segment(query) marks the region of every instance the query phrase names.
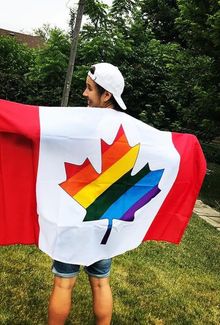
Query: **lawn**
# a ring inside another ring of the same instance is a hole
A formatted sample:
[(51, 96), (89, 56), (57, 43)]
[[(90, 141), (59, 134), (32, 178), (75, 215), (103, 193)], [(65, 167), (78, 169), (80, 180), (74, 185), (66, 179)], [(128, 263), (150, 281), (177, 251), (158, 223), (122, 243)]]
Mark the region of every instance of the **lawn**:
[[(114, 300), (114, 310), (112, 324), (117, 325), (145, 325), (152, 324), (159, 325), (166, 324), (181, 325), (196, 324), (201, 325), (220, 324), (220, 232), (194, 215), (191, 220), (180, 246), (159, 242), (146, 242), (135, 250), (114, 258), (111, 278)], [(50, 269), (51, 262), (49, 258), (35, 247), (18, 245), (9, 247), (0, 247), (1, 266), (0, 271), (1, 288), (0, 303), (0, 325), (45, 325), (47, 317), (47, 306), (53, 278)], [(81, 271), (74, 293), (74, 308), (66, 325), (94, 325), (91, 309), (91, 295), (86, 275)]]

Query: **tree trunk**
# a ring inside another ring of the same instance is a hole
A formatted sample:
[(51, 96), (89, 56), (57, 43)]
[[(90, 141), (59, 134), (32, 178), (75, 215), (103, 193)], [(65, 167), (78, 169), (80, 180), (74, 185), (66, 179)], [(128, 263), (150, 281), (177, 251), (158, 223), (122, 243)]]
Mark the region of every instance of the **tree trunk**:
[(79, 0), (75, 25), (73, 35), (71, 47), (69, 62), (65, 81), (64, 86), (61, 104), (61, 106), (67, 106), (68, 104), (70, 90), (73, 72), (74, 68), (75, 58), (76, 56), (78, 39), (81, 25), (83, 13), (84, 12), (85, 0)]

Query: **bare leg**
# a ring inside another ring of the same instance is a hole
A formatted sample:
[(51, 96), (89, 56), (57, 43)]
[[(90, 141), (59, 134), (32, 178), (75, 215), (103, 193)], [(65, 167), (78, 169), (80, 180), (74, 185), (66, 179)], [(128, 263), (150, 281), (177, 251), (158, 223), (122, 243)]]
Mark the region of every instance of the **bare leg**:
[(76, 281), (76, 277), (68, 278), (63, 278), (56, 276), (54, 278), (54, 284), (52, 292), (50, 297), (48, 311), (48, 325), (63, 325), (68, 316), (71, 309), (71, 300), (72, 290), (74, 286)]
[(93, 297), (93, 311), (96, 318), (96, 325), (109, 325), (111, 322), (113, 305), (112, 296), (111, 290), (108, 278), (101, 278), (93, 277), (89, 276)]

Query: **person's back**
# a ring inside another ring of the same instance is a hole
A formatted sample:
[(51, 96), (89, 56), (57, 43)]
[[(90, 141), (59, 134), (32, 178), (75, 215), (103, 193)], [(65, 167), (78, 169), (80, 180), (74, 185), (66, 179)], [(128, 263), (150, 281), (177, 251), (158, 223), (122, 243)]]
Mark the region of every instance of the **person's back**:
[[(92, 107), (109, 108), (119, 110), (125, 110), (126, 107), (121, 97), (124, 87), (124, 79), (118, 68), (108, 63), (100, 63), (91, 67), (86, 80), (86, 88), (82, 94), (87, 98), (88, 107)], [(53, 289), (50, 298), (48, 313), (48, 325), (61, 325), (65, 323), (71, 309), (72, 291), (76, 282), (77, 276), (80, 270), (80, 265), (69, 264), (54, 260), (52, 270), (55, 276)], [(112, 296), (109, 279), (111, 264), (111, 259), (107, 259), (98, 261), (91, 265), (84, 268), (89, 277), (93, 298), (93, 310), (96, 320), (96, 324), (101, 325), (109, 325), (112, 317)]]

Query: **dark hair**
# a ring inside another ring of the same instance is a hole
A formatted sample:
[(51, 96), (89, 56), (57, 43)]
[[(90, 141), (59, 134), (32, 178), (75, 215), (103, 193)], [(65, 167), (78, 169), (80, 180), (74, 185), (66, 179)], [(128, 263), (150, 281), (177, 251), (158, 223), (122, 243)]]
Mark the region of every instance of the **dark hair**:
[[(107, 103), (112, 105), (115, 110), (119, 111), (123, 111), (121, 107), (118, 104), (113, 95), (112, 95), (110, 99), (109, 99)], [(105, 89), (94, 81), (96, 85), (98, 92), (100, 96), (107, 90)], [(95, 71), (95, 66), (92, 66), (90, 69), (90, 71), (93, 75)]]

